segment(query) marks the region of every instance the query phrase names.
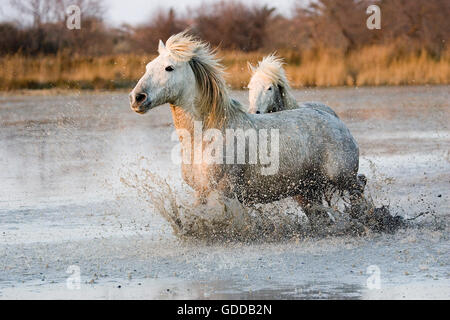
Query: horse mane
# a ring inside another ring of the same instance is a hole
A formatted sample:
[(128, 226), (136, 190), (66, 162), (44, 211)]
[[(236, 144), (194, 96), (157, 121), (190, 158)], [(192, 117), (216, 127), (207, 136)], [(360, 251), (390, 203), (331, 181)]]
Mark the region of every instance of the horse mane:
[(284, 67), (285, 63), (282, 58), (278, 57), (274, 52), (260, 60), (256, 68), (251, 68), (252, 72), (252, 77), (260, 77), (266, 79), (274, 85), (278, 86), (281, 95), (282, 103), (286, 109), (293, 109), (297, 108), (297, 104), (291, 92), (291, 88), (285, 72)]
[(166, 41), (166, 47), (174, 58), (180, 61), (188, 62), (194, 73), (200, 94), (197, 100), (197, 104), (196, 108), (202, 117), (205, 128), (219, 128), (224, 126), (227, 121), (234, 118), (238, 112), (243, 112), (244, 108), (236, 101), (230, 98), (224, 78), (224, 69), (216, 55), (216, 50), (210, 48), (209, 44), (197, 39), (185, 31), (178, 34), (173, 35)]

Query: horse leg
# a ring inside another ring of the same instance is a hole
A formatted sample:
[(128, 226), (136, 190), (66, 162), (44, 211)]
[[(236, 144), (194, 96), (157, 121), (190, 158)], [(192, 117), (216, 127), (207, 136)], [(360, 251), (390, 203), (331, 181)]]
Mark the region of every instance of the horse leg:
[(323, 207), (321, 203), (321, 193), (316, 190), (311, 190), (304, 195), (298, 195), (293, 198), (297, 201), (301, 207), (311, 224), (312, 225), (329, 225), (332, 221), (329, 216), (327, 211)]
[(208, 202), (208, 198), (209, 192), (207, 192), (204, 190), (195, 190), (195, 200), (196, 198), (195, 204), (196, 206), (200, 205), (204, 205)]
[(350, 210), (350, 214), (352, 218), (356, 218), (367, 209), (368, 204), (363, 194), (367, 181), (366, 177), (361, 174), (356, 176), (356, 182), (351, 186), (349, 190), (350, 198), (350, 204), (351, 206)]
[(324, 192), (324, 199), (326, 202), (329, 208), (332, 208), (332, 200), (333, 196), (336, 191), (337, 190), (333, 187), (335, 186), (329, 186)]
[(365, 187), (367, 182), (367, 178), (362, 174), (358, 174), (357, 176), (356, 187), (361, 194), (364, 193)]

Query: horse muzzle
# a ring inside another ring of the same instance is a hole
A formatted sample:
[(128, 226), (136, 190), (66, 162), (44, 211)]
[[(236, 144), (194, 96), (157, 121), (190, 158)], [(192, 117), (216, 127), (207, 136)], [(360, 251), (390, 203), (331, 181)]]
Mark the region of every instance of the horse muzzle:
[(131, 109), (137, 113), (142, 114), (146, 113), (150, 108), (151, 106), (151, 102), (146, 93), (139, 93), (135, 94), (133, 91), (129, 96)]

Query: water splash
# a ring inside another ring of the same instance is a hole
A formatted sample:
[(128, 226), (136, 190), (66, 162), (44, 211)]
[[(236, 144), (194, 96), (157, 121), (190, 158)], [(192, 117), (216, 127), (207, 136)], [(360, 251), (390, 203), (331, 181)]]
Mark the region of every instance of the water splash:
[(316, 237), (346, 235), (360, 235), (371, 232), (393, 232), (405, 225), (402, 217), (393, 217), (386, 206), (376, 208), (373, 201), (370, 197), (365, 198), (356, 206), (351, 207), (347, 206), (345, 201), (339, 201), (335, 196), (332, 206), (319, 205), (311, 209), (324, 212), (330, 217), (329, 221), (308, 221), (296, 202), (291, 199), (287, 199), (267, 204), (260, 204), (249, 207), (244, 206), (236, 199), (225, 198), (216, 192), (211, 193), (206, 204), (199, 204), (195, 202), (194, 191), (184, 184), (170, 183), (168, 178), (164, 178), (154, 173), (148, 168), (142, 166), (142, 162), (138, 161), (138, 166), (134, 169), (121, 173), (120, 182), (137, 193), (139, 198), (148, 202), (170, 225), (175, 235), (181, 239), (200, 240), (211, 242), (223, 241), (227, 242), (234, 241), (252, 242), (269, 241), (279, 241), (310, 237)]

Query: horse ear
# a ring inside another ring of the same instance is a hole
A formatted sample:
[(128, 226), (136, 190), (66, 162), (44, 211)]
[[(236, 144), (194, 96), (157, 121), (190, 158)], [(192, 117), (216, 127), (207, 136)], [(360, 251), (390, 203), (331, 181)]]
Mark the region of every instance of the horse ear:
[(166, 48), (163, 42), (161, 41), (163, 40), (159, 40), (158, 49), (159, 54), (160, 54), (166, 50)]
[(247, 66), (249, 70), (253, 73), (255, 72), (255, 67), (249, 62), (247, 62)]

